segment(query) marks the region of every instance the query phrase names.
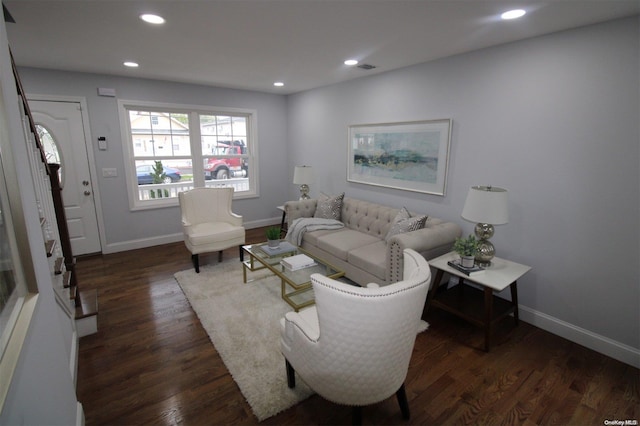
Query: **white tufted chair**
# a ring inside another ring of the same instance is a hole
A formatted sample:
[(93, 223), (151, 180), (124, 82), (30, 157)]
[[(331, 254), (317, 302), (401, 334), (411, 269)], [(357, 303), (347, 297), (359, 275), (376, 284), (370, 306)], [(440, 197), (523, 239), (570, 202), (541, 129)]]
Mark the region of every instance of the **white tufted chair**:
[(221, 188), (200, 188), (178, 193), (182, 216), (182, 222), (185, 245), (192, 254), (192, 259), (196, 272), (199, 273), (199, 253), (219, 251), (219, 261), (222, 261), (222, 250), (239, 245), (240, 260), (243, 260), (242, 246), (245, 242), (245, 230), (242, 216), (232, 213), (232, 200), (234, 191), (234, 187), (223, 187)]
[(318, 274), (311, 275), (316, 304), (297, 313), (289, 311), (281, 321), (281, 349), (286, 361), (288, 384), (291, 389), (295, 386), (295, 371), (319, 395), (335, 403), (354, 406), (354, 423), (361, 423), (361, 407), (379, 402), (396, 394), (404, 418), (409, 419), (410, 414), (404, 386), (407, 371), (431, 279), (431, 272), (427, 261), (413, 249), (405, 249), (404, 254), (404, 280), (381, 288), (374, 284), (364, 288), (342, 283)]

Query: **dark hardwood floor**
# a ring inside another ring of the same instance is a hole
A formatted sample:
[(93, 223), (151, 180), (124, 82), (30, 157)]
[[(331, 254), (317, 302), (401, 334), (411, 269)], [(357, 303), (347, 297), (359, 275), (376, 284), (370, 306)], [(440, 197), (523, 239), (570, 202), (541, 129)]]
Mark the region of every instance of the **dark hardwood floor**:
[[(181, 242), (133, 251), (78, 259), (77, 267), (79, 282), (83, 289), (94, 288), (98, 290), (99, 304), (98, 333), (81, 339), (77, 391), (79, 401), (83, 404), (87, 425), (206, 425), (231, 424), (246, 425), (258, 423), (173, 277), (174, 272), (191, 268), (190, 255)], [(395, 397), (363, 410), (363, 424), (395, 424), (446, 425), (450, 424), (603, 425), (606, 420), (640, 420), (639, 370), (522, 322), (516, 328), (508, 318), (497, 326), (490, 353), (482, 352), (483, 332), (445, 313), (432, 311), (426, 319), (432, 324), (428, 331), (418, 335), (406, 383), (412, 418), (403, 422)], [(300, 424), (350, 424), (352, 410), (325, 401), (317, 395), (261, 423), (269, 425)], [(263, 241), (263, 229), (248, 230), (247, 241)], [(202, 265), (217, 262), (217, 254), (201, 256)], [(225, 259), (238, 258), (238, 249), (231, 249), (224, 252)]]

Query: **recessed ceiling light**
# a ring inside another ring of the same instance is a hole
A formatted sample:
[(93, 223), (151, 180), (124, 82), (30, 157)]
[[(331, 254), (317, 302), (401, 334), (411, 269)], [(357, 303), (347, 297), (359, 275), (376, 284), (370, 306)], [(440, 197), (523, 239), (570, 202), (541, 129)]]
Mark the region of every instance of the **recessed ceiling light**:
[(521, 9), (515, 9), (502, 13), (500, 17), (504, 20), (508, 20), (520, 18), (526, 14), (526, 11)]
[(344, 64), (349, 66), (353, 66), (358, 64), (358, 61), (354, 59), (344, 60)]
[(127, 67), (135, 68), (139, 66), (139, 64), (135, 62), (129, 61), (127, 61), (122, 64), (125, 65)]
[(152, 14), (142, 14), (139, 18), (148, 23), (155, 24), (161, 24), (165, 23), (165, 19), (158, 15)]
[(274, 82), (273, 85), (277, 87), (281, 87), (285, 85), (284, 84), (283, 82)]

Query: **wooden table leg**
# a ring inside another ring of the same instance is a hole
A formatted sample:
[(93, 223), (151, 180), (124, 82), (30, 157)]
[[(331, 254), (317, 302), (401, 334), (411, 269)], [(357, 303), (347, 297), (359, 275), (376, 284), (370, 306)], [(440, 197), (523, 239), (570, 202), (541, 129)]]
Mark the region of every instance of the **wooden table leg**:
[(283, 210), (280, 228), (280, 238), (285, 238), (287, 233), (286, 220), (286, 212), (287, 211)]
[(485, 351), (489, 353), (490, 347), (490, 338), (492, 325), (493, 309), (493, 291), (490, 287), (485, 287), (484, 290), (485, 317)]
[(437, 292), (444, 273), (445, 272), (439, 269), (438, 268), (435, 279), (432, 283), (431, 287), (428, 293), (427, 299), (423, 313), (422, 317), (427, 314), (432, 300), (433, 300)]
[(511, 297), (514, 308), (514, 313), (513, 313), (515, 321), (515, 324), (518, 325), (519, 321), (519, 314), (517, 290), (517, 281), (515, 281), (510, 285)]

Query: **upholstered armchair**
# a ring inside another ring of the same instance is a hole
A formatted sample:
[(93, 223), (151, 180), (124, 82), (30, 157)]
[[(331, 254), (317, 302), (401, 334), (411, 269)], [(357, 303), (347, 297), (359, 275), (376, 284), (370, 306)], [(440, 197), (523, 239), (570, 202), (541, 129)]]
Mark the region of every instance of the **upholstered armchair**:
[(245, 230), (242, 216), (232, 213), (232, 200), (234, 191), (234, 187), (225, 187), (221, 188), (200, 188), (178, 193), (182, 216), (182, 223), (185, 245), (191, 253), (195, 271), (199, 274), (199, 254), (219, 251), (219, 261), (222, 261), (222, 250), (232, 247), (239, 246), (240, 260), (243, 260), (242, 246), (245, 242)]
[(374, 284), (365, 288), (342, 283), (316, 273), (311, 277), (316, 304), (297, 313), (289, 311), (281, 321), (281, 350), (285, 358), (288, 383), (290, 388), (295, 387), (295, 372), (320, 396), (335, 403), (353, 406), (354, 424), (361, 423), (361, 407), (377, 403), (396, 394), (404, 418), (409, 420), (410, 414), (404, 384), (431, 278), (430, 268), (426, 260), (413, 249), (405, 249), (403, 257), (404, 281), (381, 287)]

